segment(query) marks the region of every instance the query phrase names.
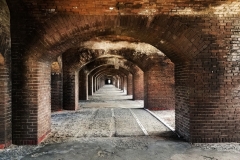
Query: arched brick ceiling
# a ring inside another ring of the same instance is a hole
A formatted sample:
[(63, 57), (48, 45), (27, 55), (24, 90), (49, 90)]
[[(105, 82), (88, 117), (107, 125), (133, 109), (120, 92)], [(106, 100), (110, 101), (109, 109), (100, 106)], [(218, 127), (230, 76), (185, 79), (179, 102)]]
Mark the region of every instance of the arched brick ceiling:
[[(133, 74), (131, 73), (126, 69), (121, 67), (118, 68), (120, 69), (114, 69), (116, 68), (112, 65), (103, 65), (101, 66), (100, 66), (96, 68), (93, 70), (92, 71), (90, 74), (92, 76), (98, 76), (100, 74), (109, 70), (113, 70), (111, 71), (115, 70), (116, 72), (117, 73), (119, 72), (116, 70), (119, 70), (125, 74), (126, 75)], [(116, 74), (110, 74), (114, 76)]]
[(132, 63), (136, 65), (143, 70), (146, 70), (154, 64), (163, 62), (163, 61), (168, 58), (164, 55), (157, 53), (151, 53), (149, 57), (149, 53), (137, 51), (133, 49), (124, 48), (117, 50), (110, 50), (96, 49), (77, 48), (69, 50), (63, 54), (63, 59), (64, 63), (68, 65), (71, 68), (72, 72), (76, 70), (78, 70), (85, 65), (94, 61), (100, 58), (106, 58), (104, 59), (113, 58), (120, 58), (127, 59), (123, 61), (125, 62), (123, 63), (129, 64), (131, 63), (127, 63), (126, 60)]
[[(70, 0), (67, 2), (62, 0), (58, 1), (53, 0), (43, 1), (18, 0), (12, 1), (8, 0), (9, 7), (11, 11), (12, 19), (17, 21), (14, 26), (24, 31), (29, 31), (23, 38), (22, 43), (27, 40), (26, 52), (32, 58), (48, 60), (53, 59), (67, 50), (74, 47), (79, 46), (81, 42), (90, 40), (96, 37), (107, 36), (123, 36), (130, 37), (141, 42), (149, 43), (157, 48), (167, 55), (173, 62), (182, 62), (187, 61), (198, 55), (202, 51), (208, 47), (209, 43), (209, 34), (203, 21), (206, 22), (210, 19), (203, 19), (209, 15), (213, 15), (213, 17), (224, 16), (221, 12), (222, 7), (231, 10), (230, 14), (239, 14), (238, 11), (234, 11), (234, 7), (237, 7), (240, 3), (232, 0), (220, 0), (198, 1), (180, 0), (182, 1), (167, 0), (163, 3), (158, 1), (136, 1), (132, 0), (120, 2), (114, 1), (76, 1)], [(215, 33), (211, 36), (218, 36), (223, 33)], [(113, 6), (113, 10), (109, 9)]]
[(107, 75), (115, 76), (116, 78), (116, 76), (123, 77), (127, 75), (129, 75), (125, 73), (124, 69), (117, 70), (113, 68), (114, 69), (108, 69), (101, 71), (103, 72), (98, 73), (98, 75), (96, 75), (96, 78), (101, 78)]
[(87, 65), (82, 68), (83, 69), (89, 73), (93, 71), (94, 69), (104, 66), (115, 66), (113, 67), (118, 68), (120, 67), (125, 69), (129, 72), (133, 74), (134, 73), (139, 72), (137, 71), (141, 70), (138, 66), (133, 63), (130, 62), (125, 59), (121, 59), (113, 57), (109, 58), (100, 58), (92, 62), (87, 64)]

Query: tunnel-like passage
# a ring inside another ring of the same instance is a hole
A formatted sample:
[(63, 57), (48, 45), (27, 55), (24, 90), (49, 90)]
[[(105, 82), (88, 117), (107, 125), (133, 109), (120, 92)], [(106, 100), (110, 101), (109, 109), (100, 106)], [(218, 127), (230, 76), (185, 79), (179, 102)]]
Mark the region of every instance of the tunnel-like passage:
[[(154, 110), (161, 109), (176, 109), (176, 132), (190, 142), (235, 142), (240, 140), (239, 133), (239, 82), (239, 37), (239, 25), (238, 21), (239, 9), (239, 2), (226, 0), (204, 1), (192, 1), (186, 0), (162, 3), (158, 1), (125, 2), (119, 3), (112, 1), (104, 1), (104, 5), (96, 5), (94, 0), (81, 9), (81, 2), (69, 0), (67, 6), (65, 1), (50, 1), (46, 4), (23, 0), (0, 0), (0, 7), (0, 84), (1, 88), (0, 95), (0, 148), (15, 144), (38, 144), (47, 136), (51, 129), (51, 110), (75, 110), (79, 108), (79, 98), (84, 99), (98, 91), (104, 84), (105, 75), (110, 74), (114, 77), (113, 82), (115, 86), (133, 96), (134, 100), (144, 99), (144, 107)], [(115, 68), (118, 75), (103, 68), (99, 69), (96, 68), (104, 63)], [(140, 69), (143, 74), (138, 74)]]

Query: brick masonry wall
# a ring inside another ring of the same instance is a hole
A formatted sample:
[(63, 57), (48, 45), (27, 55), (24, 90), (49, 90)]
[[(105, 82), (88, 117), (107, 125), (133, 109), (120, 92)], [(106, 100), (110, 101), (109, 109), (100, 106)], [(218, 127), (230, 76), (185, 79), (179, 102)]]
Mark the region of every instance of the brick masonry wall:
[(88, 95), (93, 95), (93, 90), (94, 86), (93, 83), (94, 85), (92, 74), (88, 74)]
[(127, 93), (127, 77), (128, 76), (124, 75), (123, 80), (124, 80), (123, 91)]
[(159, 64), (157, 64), (150, 69), (148, 71), (144, 72), (144, 107), (151, 110), (166, 110), (175, 109), (175, 94), (174, 69), (174, 64), (170, 62), (166, 61), (164, 63), (164, 61)]
[(179, 64), (175, 64), (175, 99), (176, 103), (175, 108), (175, 123), (176, 127), (175, 129), (177, 133), (189, 141), (191, 139), (190, 128), (190, 116), (189, 99), (190, 95), (189, 90), (190, 92), (190, 86), (189, 82), (190, 78), (190, 65), (187, 63), (183, 63)]
[[(14, 88), (13, 111), (13, 144), (37, 144), (50, 132), (51, 116), (50, 117), (51, 109), (51, 97), (50, 92), (51, 70), (50, 63), (44, 62), (40, 62), (30, 59), (29, 58), (24, 65), (25, 72), (21, 72), (19, 73), (24, 74), (25, 78), (23, 79), (15, 79), (14, 83), (17, 84), (19, 88)], [(17, 63), (13, 66), (15, 67)]]
[[(37, 108), (37, 128), (38, 130), (37, 141), (38, 139), (37, 144), (41, 142), (47, 135), (51, 130), (51, 64), (47, 62), (40, 62), (38, 67), (37, 79), (37, 83), (38, 84), (34, 85), (38, 87), (37, 100), (38, 101)], [(32, 69), (34, 68), (33, 66)]]
[(75, 72), (75, 74), (70, 73), (67, 69), (65, 70), (63, 65), (63, 75), (64, 73), (63, 82), (63, 109), (70, 110), (76, 110), (78, 108), (79, 92), (79, 77), (78, 72)]
[[(18, 115), (18, 108), (22, 108), (26, 114), (31, 113), (31, 109), (26, 105), (29, 101), (26, 96), (29, 89), (25, 88), (31, 79), (25, 74), (31, 65), (26, 58), (28, 54), (40, 59), (54, 58), (67, 50), (76, 46), (81, 42), (90, 39), (91, 37), (106, 36), (114, 34), (121, 36), (131, 37), (136, 40), (148, 43), (156, 47), (166, 54), (176, 65), (175, 69), (176, 81), (176, 119), (183, 122), (177, 122), (176, 130), (187, 139), (192, 142), (204, 142), (239, 141), (239, 111), (238, 107), (239, 103), (239, 43), (239, 1), (232, 1), (214, 0), (206, 1), (193, 1), (185, 0), (177, 1), (167, 0), (163, 3), (159, 1), (136, 1), (132, 0), (127, 3), (120, 4), (110, 0), (85, 2), (83, 6), (76, 1), (48, 1), (41, 3), (32, 3), (28, 1), (9, 1), (8, 2), (11, 11), (12, 33), (13, 85), (13, 123), (20, 122), (25, 126), (27, 118)], [(65, 82), (72, 83), (75, 81), (75, 73), (67, 72)], [(28, 130), (20, 132), (24, 135), (15, 135), (19, 126), (13, 124), (13, 130), (14, 136), (20, 136), (27, 137)], [(150, 58), (146, 55), (141, 55), (141, 61), (133, 61), (141, 67), (141, 63)], [(74, 85), (72, 85), (66, 90), (66, 94), (75, 95)], [(134, 91), (139, 93), (138, 91), (141, 87), (134, 81)], [(109, 9), (112, 5), (116, 6), (113, 11)], [(71, 99), (70, 96), (65, 96), (65, 99)], [(137, 93), (133, 93), (136, 99)]]
[(12, 86), (11, 79), (11, 48), (10, 41), (11, 43), (10, 30), (10, 20), (9, 11), (7, 5), (5, 1), (0, 1), (0, 54), (0, 105), (0, 149), (7, 147), (12, 143), (12, 114), (11, 106), (12, 104), (11, 99), (12, 89), (11, 91)]
[(132, 95), (133, 93), (133, 85), (132, 87), (133, 82), (133, 78), (132, 74), (129, 74), (127, 77), (127, 95)]
[(54, 111), (59, 111), (63, 109), (62, 102), (63, 104), (63, 83), (62, 85), (63, 78), (61, 73), (52, 73), (51, 76), (51, 110)]
[(79, 100), (87, 100), (88, 98), (88, 77), (86, 73), (85, 74), (85, 70), (84, 68), (80, 70), (79, 73)]
[(139, 71), (139, 72), (133, 75), (133, 100), (143, 100), (144, 98), (144, 75), (143, 71)]

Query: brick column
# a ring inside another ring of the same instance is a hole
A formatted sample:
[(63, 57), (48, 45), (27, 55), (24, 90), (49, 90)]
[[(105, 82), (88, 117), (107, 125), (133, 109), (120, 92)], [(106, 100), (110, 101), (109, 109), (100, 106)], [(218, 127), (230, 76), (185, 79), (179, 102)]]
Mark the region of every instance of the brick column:
[(127, 95), (132, 95), (133, 93), (133, 85), (132, 87), (133, 82), (133, 78), (132, 74), (129, 74), (127, 77)]
[(144, 98), (144, 84), (143, 77), (143, 73), (144, 72), (141, 71), (137, 72), (137, 73), (133, 75), (133, 99), (136, 100), (143, 100)]
[(93, 79), (93, 93), (97, 92), (96, 91), (96, 78), (94, 74)]
[(91, 74), (89, 74), (88, 77), (88, 95), (93, 95), (93, 87), (94, 89), (93, 84), (93, 78)]
[(63, 83), (62, 74), (60, 73), (52, 73), (51, 78), (51, 110), (54, 111), (58, 111), (63, 109)]
[(19, 57), (15, 56), (12, 60), (13, 60), (13, 93), (13, 104), (12, 108), (13, 112), (13, 143), (18, 145), (29, 144), (34, 145), (40, 143), (44, 138), (50, 131), (51, 127), (51, 96), (50, 92), (51, 86), (51, 67), (50, 63), (46, 62), (40, 62), (29, 58), (25, 61), (23, 60), (19, 60), (23, 57), (19, 56)]
[(148, 71), (144, 72), (144, 107), (151, 110), (162, 110), (175, 109), (175, 98), (174, 89), (175, 91), (174, 82), (174, 69), (173, 71), (174, 66), (170, 64), (166, 64), (163, 62), (165, 64), (158, 64), (150, 68)]
[(88, 98), (88, 76), (86, 74), (84, 69), (81, 69), (79, 72), (79, 100), (87, 100)]
[(128, 76), (124, 75), (123, 80), (124, 80), (123, 87), (123, 92), (127, 93), (127, 77)]
[(12, 90), (11, 69), (11, 48), (10, 41), (11, 43), (10, 30), (10, 14), (7, 5), (5, 1), (0, 1), (0, 13), (1, 21), (0, 26), (1, 30), (0, 39), (1, 39), (0, 44), (0, 149), (2, 149), (9, 146), (12, 142), (12, 107), (12, 93), (11, 95)]
[(73, 72), (75, 73), (68, 72), (67, 68), (66, 71), (63, 66), (64, 79), (63, 77), (63, 109), (70, 110), (76, 110), (78, 109), (79, 93), (79, 72)]

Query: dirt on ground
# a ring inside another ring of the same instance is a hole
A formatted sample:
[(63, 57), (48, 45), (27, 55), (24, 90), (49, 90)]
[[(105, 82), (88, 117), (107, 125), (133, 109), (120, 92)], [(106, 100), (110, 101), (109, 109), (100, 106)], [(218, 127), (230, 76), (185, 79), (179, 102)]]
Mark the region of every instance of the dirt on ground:
[[(45, 140), (40, 145), (34, 146), (23, 146), (11, 145), (9, 148), (0, 150), (0, 160), (28, 160), (32, 159), (41, 160), (43, 159), (48, 160), (94, 160), (96, 159), (109, 160), (160, 160), (238, 160), (240, 156), (240, 143), (217, 143), (191, 144), (178, 137), (168, 128), (149, 113), (143, 109), (143, 101), (133, 101), (122, 91), (112, 86), (108, 86), (98, 91), (95, 95), (91, 96), (89, 101), (80, 102), (80, 109), (76, 111), (64, 111), (52, 113), (52, 125), (51, 132)], [(175, 128), (175, 114), (174, 110), (168, 110), (166, 111), (154, 111), (155, 115), (173, 128)]]

